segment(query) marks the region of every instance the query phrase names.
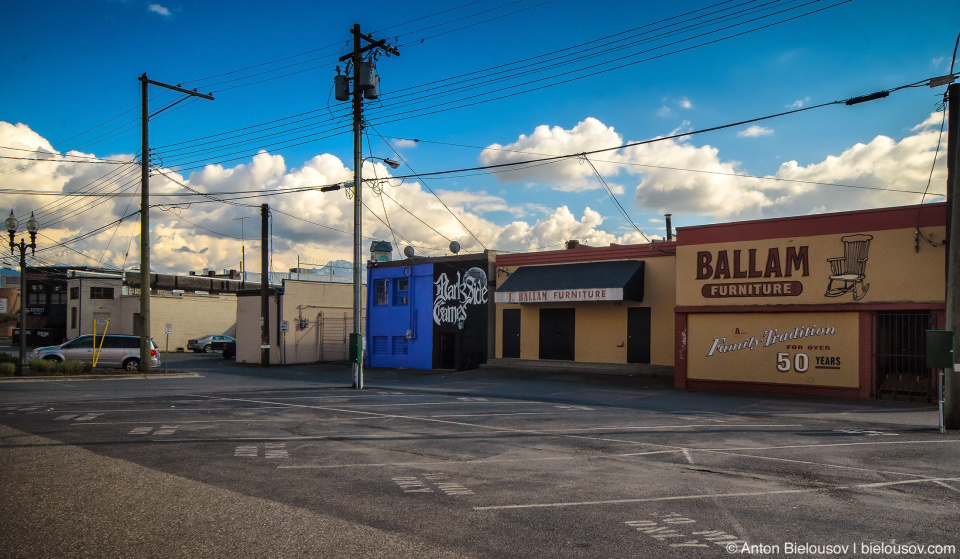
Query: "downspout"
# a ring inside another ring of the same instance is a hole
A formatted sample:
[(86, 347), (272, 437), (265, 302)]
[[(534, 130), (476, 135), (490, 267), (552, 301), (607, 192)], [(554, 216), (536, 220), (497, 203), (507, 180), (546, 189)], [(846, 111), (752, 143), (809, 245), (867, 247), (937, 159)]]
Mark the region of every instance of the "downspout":
[(411, 267), (411, 273), (409, 277), (408, 290), (408, 294), (409, 304), (408, 308), (409, 312), (409, 323), (410, 335), (407, 340), (416, 340), (416, 314), (415, 298), (414, 279), (415, 275), (413, 272), (413, 268)]
[(322, 311), (317, 313), (316, 325), (317, 323), (317, 334), (318, 356), (318, 362), (321, 362), (323, 357), (322, 339), (321, 330), (321, 325)]

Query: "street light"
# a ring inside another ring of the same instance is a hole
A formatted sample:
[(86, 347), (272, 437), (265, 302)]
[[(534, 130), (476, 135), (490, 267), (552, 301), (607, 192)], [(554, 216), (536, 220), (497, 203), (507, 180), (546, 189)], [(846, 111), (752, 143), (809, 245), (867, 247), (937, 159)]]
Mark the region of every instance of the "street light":
[(384, 158), (373, 156), (369, 156), (362, 159), (365, 161), (371, 159), (376, 159), (382, 161), (388, 165), (393, 169), (397, 169), (400, 165), (400, 163), (394, 160), (388, 158)]
[(26, 356), (26, 301), (27, 297), (25, 265), (26, 248), (31, 248), (31, 254), (35, 255), (36, 241), (36, 235), (39, 229), (39, 224), (32, 213), (26, 224), (27, 230), (30, 236), (31, 242), (27, 245), (22, 236), (19, 244), (14, 242), (19, 224), (12, 209), (10, 215), (4, 222), (10, 238), (9, 245), (11, 249), (11, 253), (15, 255), (15, 249), (19, 247), (20, 255), (20, 308), (21, 312), (20, 329), (19, 362), (15, 372), (16, 376), (23, 376), (28, 367)]

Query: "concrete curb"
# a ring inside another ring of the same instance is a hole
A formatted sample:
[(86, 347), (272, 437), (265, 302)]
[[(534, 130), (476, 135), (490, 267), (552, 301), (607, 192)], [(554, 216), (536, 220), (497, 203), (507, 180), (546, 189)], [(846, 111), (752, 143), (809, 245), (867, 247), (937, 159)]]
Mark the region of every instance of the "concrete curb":
[(0, 377), (0, 383), (32, 382), (71, 381), (104, 380), (135, 380), (185, 378), (198, 378), (202, 375), (198, 373), (169, 373), (141, 374), (123, 374), (89, 375), (31, 376), (13, 377)]

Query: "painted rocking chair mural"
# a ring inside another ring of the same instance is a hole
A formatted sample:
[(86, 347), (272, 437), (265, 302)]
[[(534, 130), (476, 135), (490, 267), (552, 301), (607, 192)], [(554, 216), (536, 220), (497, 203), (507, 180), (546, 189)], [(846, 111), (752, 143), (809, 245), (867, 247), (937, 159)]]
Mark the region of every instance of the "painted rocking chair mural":
[(868, 251), (870, 242), (874, 236), (865, 234), (847, 235), (840, 239), (843, 244), (844, 256), (827, 259), (831, 268), (828, 285), (825, 296), (830, 297), (837, 297), (852, 291), (854, 301), (858, 301), (864, 298), (871, 284), (864, 283)]

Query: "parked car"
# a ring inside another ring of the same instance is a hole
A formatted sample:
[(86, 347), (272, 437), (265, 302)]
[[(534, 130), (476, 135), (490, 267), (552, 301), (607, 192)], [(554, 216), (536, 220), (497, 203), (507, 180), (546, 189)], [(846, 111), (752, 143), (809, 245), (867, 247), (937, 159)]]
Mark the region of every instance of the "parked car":
[[(85, 364), (93, 364), (95, 348), (98, 352), (96, 367), (101, 368), (122, 368), (129, 371), (139, 370), (140, 360), (140, 340), (139, 336), (123, 335), (115, 335), (97, 336), (95, 340), (93, 335), (83, 335), (56, 346), (39, 347), (33, 350), (29, 358), (59, 361), (79, 361)], [(160, 363), (156, 343), (151, 338), (151, 367), (159, 367)]]
[(226, 343), (231, 342), (235, 342), (234, 338), (224, 335), (208, 335), (201, 338), (188, 340), (187, 349), (198, 353), (203, 352), (209, 353), (222, 351)]
[(228, 359), (234, 359), (236, 355), (236, 341), (230, 341), (225, 344), (222, 352), (223, 358)]

